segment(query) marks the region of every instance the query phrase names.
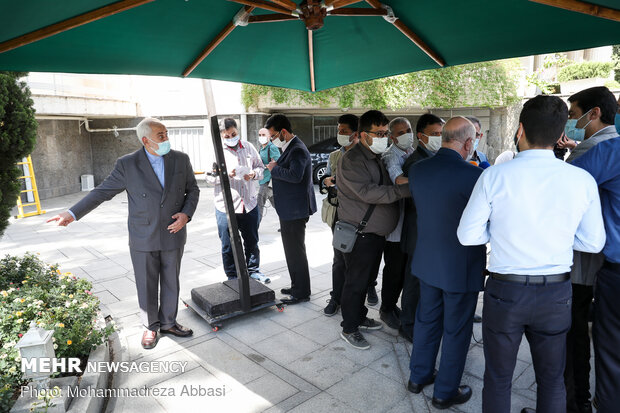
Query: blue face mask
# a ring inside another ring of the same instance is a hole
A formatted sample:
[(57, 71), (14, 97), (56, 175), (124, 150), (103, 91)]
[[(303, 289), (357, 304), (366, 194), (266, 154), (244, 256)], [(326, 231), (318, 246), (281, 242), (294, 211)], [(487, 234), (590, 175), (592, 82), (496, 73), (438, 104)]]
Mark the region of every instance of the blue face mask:
[(479, 143), (480, 139), (475, 139), (474, 144), (474, 151), (476, 151)]
[(620, 135), (620, 113), (616, 113), (615, 118), (615, 127), (618, 134)]
[(169, 140), (159, 143), (155, 142), (147, 137), (151, 142), (158, 144), (158, 149), (153, 151), (157, 154), (157, 155), (162, 156), (166, 155), (170, 150), (171, 149)]
[(590, 121), (582, 128), (577, 128), (578, 121), (591, 112), (588, 111), (578, 119), (569, 119), (566, 124), (565, 129), (565, 133), (567, 137), (573, 140), (578, 141), (583, 141), (585, 136), (585, 128), (589, 125)]

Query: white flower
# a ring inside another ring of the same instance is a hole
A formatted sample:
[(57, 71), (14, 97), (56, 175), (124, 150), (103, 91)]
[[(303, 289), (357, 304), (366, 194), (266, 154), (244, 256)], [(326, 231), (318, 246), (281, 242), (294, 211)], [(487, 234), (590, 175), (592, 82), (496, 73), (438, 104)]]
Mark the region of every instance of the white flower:
[(24, 321), (22, 320), (24, 319), (20, 318), (16, 320), (17, 323), (21, 323)]
[(53, 348), (56, 349), (58, 348), (58, 345), (57, 344), (53, 344)]
[(62, 284), (61, 289), (65, 289), (66, 287), (67, 286), (63, 285)]
[(70, 307), (71, 303), (68, 301), (65, 302), (65, 307), (68, 307), (66, 308)]
[(7, 355), (8, 354), (4, 353), (0, 355), (0, 359), (3, 359), (7, 357)]

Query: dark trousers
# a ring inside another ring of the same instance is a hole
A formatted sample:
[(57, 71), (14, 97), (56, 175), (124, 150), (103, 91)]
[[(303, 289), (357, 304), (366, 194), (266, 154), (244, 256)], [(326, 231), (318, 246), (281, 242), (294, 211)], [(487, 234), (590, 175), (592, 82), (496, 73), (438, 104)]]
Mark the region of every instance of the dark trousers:
[[(258, 208), (255, 208), (246, 213), (236, 214), (238, 227), (242, 237), (246, 263), (249, 275), (260, 272), (260, 252), (258, 246), (259, 237), (258, 234), (258, 223), (259, 213)], [(222, 247), (222, 259), (225, 273), (228, 279), (236, 278), (237, 274), (228, 226), (227, 217), (225, 213), (216, 210), (216, 216), (218, 231)]]
[(179, 293), (180, 289), (179, 282), (180, 267), (184, 248), (162, 251), (139, 251), (129, 248), (134, 271), (142, 324), (149, 330), (168, 329), (175, 325), (178, 308)]
[(593, 338), (595, 357), (595, 366), (596, 380), (595, 397), (598, 407), (598, 413), (618, 412), (620, 405), (620, 306), (619, 302), (620, 294), (620, 264), (611, 264), (606, 262), (598, 273), (595, 288), (594, 320), (593, 327)]
[(571, 413), (579, 413), (578, 407), (583, 405), (590, 401), (590, 358), (591, 354), (590, 349), (590, 339), (588, 321), (593, 295), (593, 287), (579, 284), (572, 284), (572, 322), (571, 327), (567, 335), (567, 351), (566, 366), (564, 374), (565, 384), (567, 395), (567, 411)]
[(402, 290), (407, 266), (407, 255), (401, 251), (400, 242), (391, 242), (387, 241), (383, 253), (384, 265), (382, 281), (381, 299), (382, 301), (380, 310), (385, 312), (394, 310)]
[(566, 336), (571, 324), (571, 285), (569, 280), (563, 282), (546, 284), (525, 284), (496, 280), (489, 276), (485, 287), (482, 325), (484, 345), (485, 365), (483, 396), (483, 413), (509, 413), (511, 409), (511, 386), (518, 350), (524, 332), (529, 343), (537, 385), (537, 413), (558, 413), (566, 411), (566, 396), (563, 376), (566, 358)]
[(305, 243), (305, 231), (308, 218), (303, 218), (294, 220), (280, 220), (281, 236), (287, 265), (291, 281), (291, 295), (296, 298), (307, 298), (311, 295), (309, 271)]
[(269, 182), (260, 185), (259, 190), (257, 197), (257, 201), (258, 217), (258, 224), (259, 226), (264, 214), (264, 208), (267, 200), (271, 201), (270, 202), (271, 206), (274, 206), (273, 194), (273, 190), (269, 186)]
[(432, 378), (440, 345), (443, 337), (442, 351), (439, 370), (435, 382), (433, 396), (442, 399), (448, 399), (456, 395), (463, 373), (473, 327), (473, 315), (475, 311), (478, 292), (454, 293), (448, 292), (430, 285), (420, 279), (420, 297), (415, 320), (413, 349), (410, 364), (411, 373), (410, 378), (411, 382), (421, 384), (426, 383)]
[(342, 324), (344, 333), (351, 333), (357, 331), (359, 325), (366, 317), (368, 310), (365, 306), (364, 303), (369, 283), (374, 275), (373, 272), (376, 267), (377, 262), (380, 262), (385, 242), (385, 237), (374, 234), (360, 234), (357, 239), (351, 252), (343, 254), (345, 261), (345, 279), (341, 301), (341, 308), (343, 320)]
[(406, 268), (406, 273), (403, 284), (403, 288), (401, 300), (401, 310), (400, 320), (402, 329), (413, 334), (417, 308), (420, 295), (420, 283), (418, 278), (411, 273), (411, 267), (412, 255), (408, 255), (408, 258)]
[(332, 298), (336, 303), (340, 304), (341, 302), (342, 293), (345, 280), (345, 270), (346, 268), (344, 254), (340, 251), (334, 248), (334, 254), (332, 266), (332, 290), (330, 294)]

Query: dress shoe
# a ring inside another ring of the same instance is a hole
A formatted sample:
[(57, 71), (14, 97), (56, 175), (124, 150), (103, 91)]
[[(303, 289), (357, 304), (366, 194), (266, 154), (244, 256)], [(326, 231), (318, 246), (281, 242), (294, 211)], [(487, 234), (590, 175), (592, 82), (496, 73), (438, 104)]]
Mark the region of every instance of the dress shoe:
[(380, 319), (389, 327), (393, 329), (399, 329), (400, 325), (400, 323), (399, 319), (396, 314), (395, 310), (390, 310), (388, 311), (380, 311)]
[(437, 371), (435, 371), (430, 380), (425, 383), (421, 384), (416, 383), (412, 382), (409, 379), (407, 387), (408, 391), (409, 391), (415, 394), (419, 394), (423, 389), (425, 387), (430, 384), (434, 383), (436, 376)]
[(281, 294), (286, 295), (292, 295), (292, 289), (290, 288), (283, 288), (280, 290)]
[(307, 302), (311, 299), (308, 297), (303, 298), (299, 298), (292, 296), (289, 297), (280, 299), (281, 303), (289, 305), (297, 304), (303, 302)]
[(473, 322), (476, 323), (481, 323), (482, 321), (482, 317), (476, 314), (475, 314), (473, 318)]
[(403, 329), (402, 325), (400, 328), (399, 326), (399, 336), (400, 336), (406, 340), (411, 343), (413, 343), (413, 335), (411, 330), (411, 332), (407, 332)]
[(456, 395), (449, 399), (440, 399), (433, 397), (432, 402), (433, 406), (438, 409), (447, 409), (457, 404), (462, 404), (466, 402), (470, 399), (472, 395), (472, 391), (470, 387), (466, 385), (463, 385), (458, 388)]
[(523, 408), (521, 411), (521, 413), (536, 413), (536, 410), (532, 408)]
[(578, 402), (577, 406), (579, 413), (592, 413), (592, 403), (589, 401), (579, 404)]
[(158, 336), (157, 331), (153, 331), (149, 329), (145, 330), (142, 337), (141, 344), (144, 349), (150, 349), (154, 348), (157, 344), (158, 340)]
[(191, 329), (184, 327), (179, 324), (175, 324), (175, 325), (168, 329), (160, 329), (160, 333), (163, 334), (170, 334), (179, 337), (188, 337), (190, 336), (194, 333)]

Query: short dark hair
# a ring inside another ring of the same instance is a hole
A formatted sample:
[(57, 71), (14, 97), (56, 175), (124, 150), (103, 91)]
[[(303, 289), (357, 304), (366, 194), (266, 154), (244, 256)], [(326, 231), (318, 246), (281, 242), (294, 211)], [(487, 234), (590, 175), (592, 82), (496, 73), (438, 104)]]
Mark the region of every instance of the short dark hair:
[(595, 107), (599, 107), (601, 112), (601, 122), (608, 125), (614, 124), (614, 120), (618, 105), (613, 93), (606, 86), (599, 86), (585, 89), (569, 97), (568, 101), (572, 103), (575, 102), (577, 106), (581, 109), (583, 114), (586, 113)]
[(359, 117), (353, 114), (342, 114), (338, 119), (338, 124), (344, 124), (348, 126), (353, 132), (357, 132), (358, 129)]
[(436, 124), (441, 124), (441, 125), (445, 124), (445, 121), (439, 117), (435, 115), (430, 113), (426, 113), (421, 116), (418, 120), (416, 126), (416, 133), (423, 133), (424, 129), (429, 125)]
[(558, 140), (564, 130), (568, 117), (568, 108), (564, 101), (557, 96), (539, 95), (527, 101), (524, 105), (519, 118), (519, 122), (523, 124), (524, 131), (528, 142), (530, 146), (543, 147), (552, 147)]
[(478, 127), (482, 128), (481, 122), (480, 121), (477, 117), (473, 116), (466, 116), (466, 120), (467, 119), (473, 123), (478, 125)]
[(234, 118), (225, 118), (219, 121), (219, 125), (220, 131), (224, 131), (229, 129), (230, 128), (237, 128), (237, 124)]
[(290, 121), (285, 115), (281, 114), (274, 114), (268, 118), (264, 126), (267, 129), (273, 128), (275, 131), (279, 132), (285, 128), (289, 133), (293, 133)]
[(381, 111), (375, 110), (369, 110), (363, 114), (359, 119), (359, 124), (358, 131), (362, 132), (366, 132), (370, 130), (373, 126), (384, 126), (389, 124), (389, 120)]

